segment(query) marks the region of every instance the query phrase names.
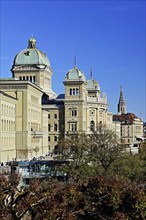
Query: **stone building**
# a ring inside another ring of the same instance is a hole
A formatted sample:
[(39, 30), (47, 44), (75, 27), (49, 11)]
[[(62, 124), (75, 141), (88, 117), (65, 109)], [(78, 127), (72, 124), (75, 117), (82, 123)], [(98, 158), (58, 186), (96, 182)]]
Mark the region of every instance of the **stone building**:
[[(1, 97), (6, 100), (7, 105), (12, 105), (15, 110), (15, 115), (13, 115), (13, 120), (15, 124), (15, 130), (6, 134), (14, 137), (9, 140), (9, 145), (7, 145), (4, 136), (4, 131), (1, 131), (1, 135), (0, 138), (5, 144), (1, 145), (0, 150), (1, 155), (4, 155), (4, 151), (9, 152), (8, 146), (13, 146), (14, 151), (13, 155), (9, 153), (2, 157), (4, 161), (9, 159), (10, 161), (14, 158), (19, 159), (30, 159), (35, 156), (36, 157), (49, 152), (51, 153), (57, 148), (59, 140), (67, 135), (76, 132), (82, 132), (89, 133), (96, 129), (97, 125), (105, 125), (116, 132), (120, 136), (119, 128), (121, 124), (113, 122), (113, 114), (108, 111), (108, 107), (107, 96), (101, 92), (99, 83), (92, 78), (92, 69), (90, 75), (90, 79), (86, 79), (85, 74), (77, 67), (75, 62), (74, 67), (66, 73), (64, 83), (65, 93), (63, 94), (56, 95), (52, 88), (52, 75), (53, 73), (50, 62), (46, 54), (37, 49), (35, 37), (31, 37), (28, 42), (28, 47), (20, 52), (16, 55), (11, 69), (12, 73), (12, 79), (0, 79), (0, 85)], [(1, 114), (1, 128), (3, 121), (5, 116)], [(119, 105), (123, 104), (122, 97)], [(0, 105), (4, 104), (2, 100)]]
[(134, 113), (126, 113), (126, 104), (125, 104), (123, 92), (122, 87), (121, 87), (119, 100), (118, 107), (118, 113), (117, 115), (113, 115), (113, 123), (120, 123), (121, 141), (122, 144), (129, 145), (133, 144), (136, 140), (137, 137), (142, 137), (143, 135), (143, 123), (142, 119), (138, 118)]
[[(9, 145), (5, 138), (1, 139), (4, 143), (0, 146), (1, 155), (4, 150), (6, 155), (6, 149), (10, 146), (15, 146), (15, 154), (9, 154), (8, 159), (11, 160), (14, 158), (19, 159), (30, 159), (38, 154), (39, 155), (45, 153), (48, 149), (48, 141), (47, 143), (48, 129), (47, 119), (48, 113), (43, 109), (41, 104), (43, 91), (37, 86), (28, 81), (22, 81), (14, 79), (0, 79), (0, 91), (4, 92), (5, 96), (2, 97), (5, 99), (5, 105), (1, 100), (1, 110), (3, 106), (7, 106), (8, 110), (10, 103), (12, 106), (12, 101), (15, 100), (15, 105), (13, 104), (13, 115), (8, 115), (12, 113), (4, 108), (3, 113), (0, 117), (7, 117), (7, 121), (10, 116), (12, 121), (13, 118), (13, 127), (11, 132), (11, 126), (6, 125), (6, 129), (3, 124), (6, 120), (3, 122), (1, 118), (1, 127), (5, 128), (0, 132), (4, 135), (9, 139)], [(11, 139), (12, 133), (15, 140)], [(9, 97), (9, 100), (5, 98)], [(10, 122), (5, 122), (8, 124)], [(3, 145), (3, 150), (2, 148)]]
[(16, 110), (17, 102), (18, 102), (17, 98), (11, 96), (4, 92), (0, 91), (0, 162), (7, 161), (16, 157), (16, 151), (15, 144), (16, 146), (15, 135), (16, 117)]

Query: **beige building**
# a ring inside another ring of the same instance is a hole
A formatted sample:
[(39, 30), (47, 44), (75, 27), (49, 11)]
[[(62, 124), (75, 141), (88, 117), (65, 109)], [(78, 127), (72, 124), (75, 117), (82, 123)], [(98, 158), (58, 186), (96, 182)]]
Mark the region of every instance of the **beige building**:
[(111, 128), (113, 123), (112, 120), (112, 113), (109, 113), (107, 109), (108, 107), (107, 99), (106, 95), (101, 93), (100, 86), (96, 81), (91, 78), (87, 81), (84, 74), (80, 69), (78, 69), (75, 64), (74, 68), (67, 72), (64, 82), (65, 90), (65, 94), (60, 95), (54, 99), (48, 99), (47, 96), (43, 96), (43, 108), (49, 111), (48, 118), (48, 144), (50, 148), (50, 152), (51, 152), (58, 147), (58, 143), (60, 139), (64, 137), (68, 134), (72, 134), (75, 132), (80, 132), (91, 133), (99, 124), (106, 125)]
[(18, 100), (15, 98), (1, 91), (0, 92), (0, 162), (11, 160), (15, 158), (16, 158), (16, 151), (15, 144), (16, 146), (15, 137), (16, 117), (16, 108)]
[[(6, 104), (4, 105), (4, 101), (1, 101), (1, 105), (6, 106), (6, 109), (13, 103), (13, 117), (11, 117), (13, 122), (12, 127), (13, 131), (10, 130), (12, 126), (8, 126), (10, 116), (4, 108), (4, 114), (5, 115), (1, 114), (1, 123), (1, 127), (4, 128), (1, 132), (3, 136), (3, 139), (1, 136), (1, 140), (3, 143), (0, 148), (1, 156), (2, 154), (1, 160), (6, 161), (6, 160), (11, 160), (15, 158), (20, 160), (23, 159), (30, 159), (35, 156), (40, 155), (48, 151), (48, 144), (47, 137), (48, 139), (47, 126), (48, 128), (47, 119), (48, 113), (42, 109), (41, 103), (42, 93), (43, 95), (42, 89), (28, 81), (23, 81), (12, 79), (0, 79), (0, 91), (3, 91), (6, 95), (4, 96)], [(13, 147), (15, 146), (15, 149), (12, 154), (9, 152), (8, 156), (5, 151), (9, 151)], [(6, 120), (6, 126), (3, 124)], [(7, 96), (9, 96), (9, 101), (7, 97)], [(4, 117), (6, 119), (4, 122)]]
[[(90, 75), (90, 79), (86, 79), (85, 75), (81, 70), (77, 68), (75, 63), (73, 68), (66, 73), (64, 83), (64, 94), (56, 95), (52, 88), (52, 76), (53, 72), (47, 55), (36, 48), (36, 41), (32, 36), (28, 42), (28, 47), (20, 52), (16, 55), (11, 69), (12, 73), (12, 79), (1, 79), (0, 82), (1, 100), (1, 115), (0, 121), (1, 125), (0, 138), (1, 143), (0, 150), (1, 161), (11, 160), (14, 158), (21, 160), (22, 159), (30, 159), (45, 154), (54, 152), (55, 149), (57, 149), (59, 141), (68, 134), (72, 134), (75, 132), (83, 132), (90, 134), (99, 125), (104, 125), (116, 132), (119, 137), (124, 143), (129, 144), (133, 142), (135, 135), (141, 135), (141, 127), (142, 121), (135, 116), (129, 123), (127, 119), (123, 122), (114, 116), (114, 121), (112, 112), (108, 112), (108, 103), (106, 94), (102, 93), (100, 87), (99, 83), (92, 78), (92, 70)], [(121, 117), (124, 114), (126, 114), (126, 106), (124, 100), (122, 88), (121, 88), (119, 104), (118, 105), (118, 113), (117, 117)], [(2, 106), (7, 106), (15, 110), (12, 115), (3, 110)], [(8, 128), (9, 123), (12, 125)]]

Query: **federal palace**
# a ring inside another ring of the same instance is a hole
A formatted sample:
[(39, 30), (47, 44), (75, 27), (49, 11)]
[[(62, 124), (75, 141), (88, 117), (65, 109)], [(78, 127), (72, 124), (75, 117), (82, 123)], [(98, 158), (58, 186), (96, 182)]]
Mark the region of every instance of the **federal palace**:
[(97, 125), (104, 125), (116, 132), (121, 142), (128, 145), (133, 143), (136, 136), (143, 136), (143, 124), (142, 120), (132, 113), (126, 113), (126, 106), (123, 94), (123, 90), (121, 87), (117, 115), (113, 115), (113, 113), (108, 111), (108, 107), (107, 96), (101, 92), (100, 86), (97, 81), (91, 78), (87, 79), (82, 71), (78, 69), (75, 63), (72, 69), (67, 72), (63, 83), (65, 93), (57, 95), (52, 89), (52, 75), (53, 73), (50, 62), (46, 54), (37, 49), (35, 37), (31, 37), (28, 42), (28, 47), (20, 52), (15, 56), (11, 70), (12, 74), (12, 78), (1, 78), (0, 81), (0, 162), (10, 161), (15, 159), (19, 160), (30, 159), (33, 157), (51, 153), (53, 153), (58, 144), (59, 140), (68, 134), (72, 134), (75, 132), (82, 132), (89, 133), (96, 129)]

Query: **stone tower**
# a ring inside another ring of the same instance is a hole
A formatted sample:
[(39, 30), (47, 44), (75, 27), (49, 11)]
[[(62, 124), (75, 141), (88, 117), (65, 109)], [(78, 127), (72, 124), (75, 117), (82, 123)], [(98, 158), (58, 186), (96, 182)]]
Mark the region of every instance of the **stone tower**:
[(126, 105), (124, 99), (123, 90), (121, 85), (120, 92), (120, 96), (118, 106), (118, 113), (119, 115), (124, 114), (126, 114)]

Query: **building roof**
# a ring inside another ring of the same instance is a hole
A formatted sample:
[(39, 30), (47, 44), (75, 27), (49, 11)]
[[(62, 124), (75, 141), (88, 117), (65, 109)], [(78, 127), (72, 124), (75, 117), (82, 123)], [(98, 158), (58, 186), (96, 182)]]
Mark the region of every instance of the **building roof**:
[(43, 93), (42, 99), (42, 103), (43, 105), (56, 104), (63, 104), (64, 106), (64, 94), (62, 94), (58, 95), (56, 99), (50, 99), (48, 95), (45, 93)]
[(99, 86), (98, 82), (92, 79), (88, 79), (90, 80), (87, 80), (87, 90), (100, 90), (100, 86)]
[(14, 60), (14, 65), (35, 65), (33, 64), (42, 65), (49, 66), (50, 68), (50, 62), (46, 54), (42, 52), (36, 48), (36, 42), (35, 38), (31, 37), (28, 42), (28, 48), (27, 48), (23, 50), (17, 54)]
[(135, 119), (140, 119), (133, 113), (126, 113), (128, 114), (114, 115), (113, 116), (113, 121), (128, 122), (130, 124), (132, 124)]
[(79, 69), (75, 67), (73, 69), (69, 70), (67, 74), (66, 75), (66, 80), (81, 81), (86, 81), (86, 79), (84, 73)]

